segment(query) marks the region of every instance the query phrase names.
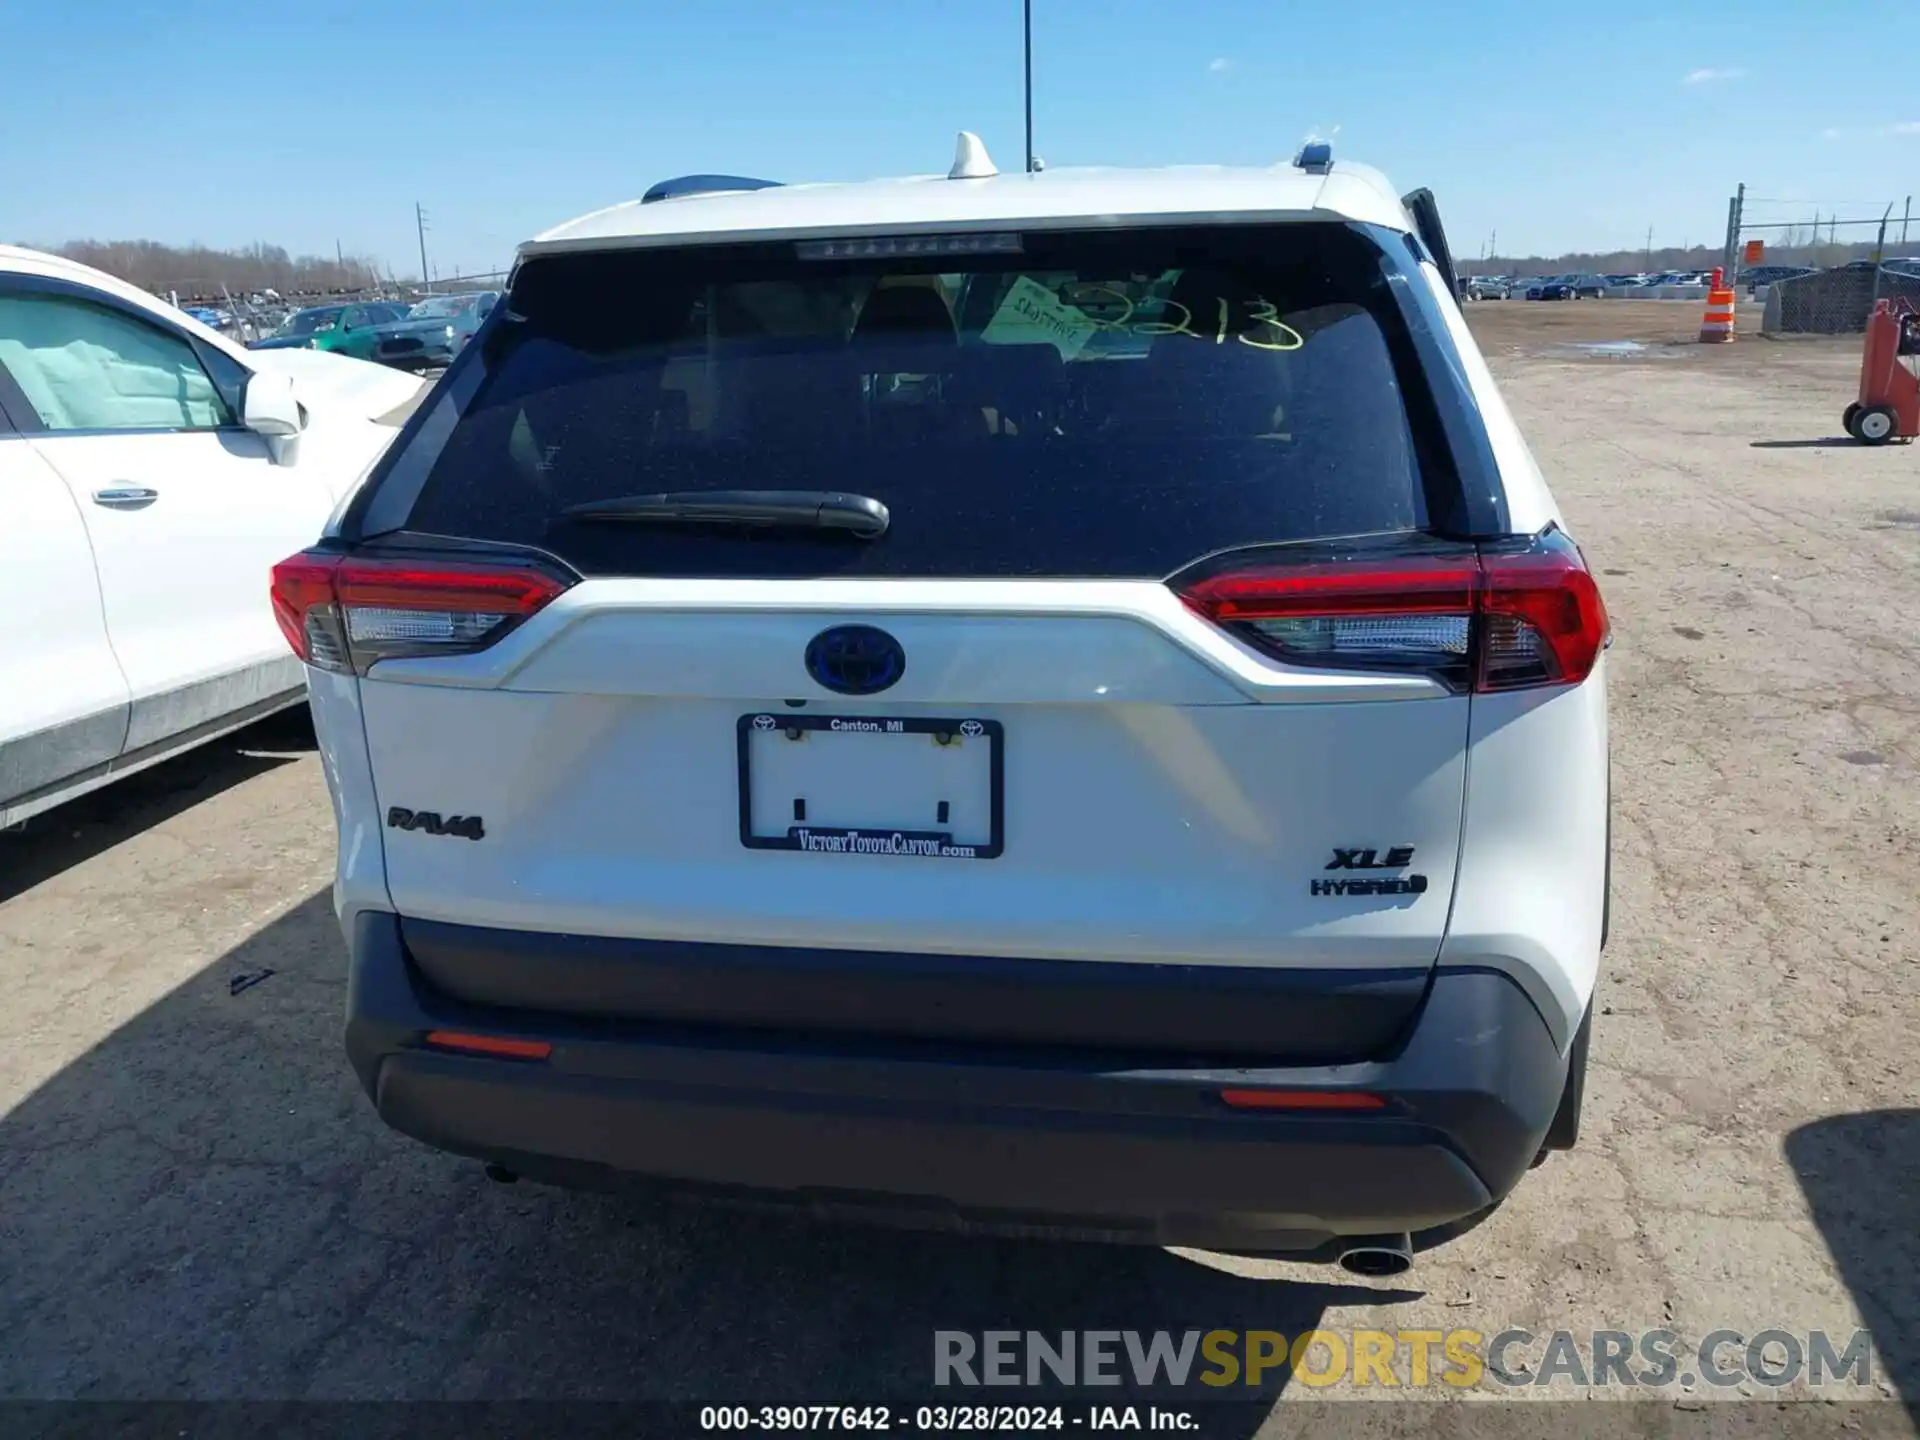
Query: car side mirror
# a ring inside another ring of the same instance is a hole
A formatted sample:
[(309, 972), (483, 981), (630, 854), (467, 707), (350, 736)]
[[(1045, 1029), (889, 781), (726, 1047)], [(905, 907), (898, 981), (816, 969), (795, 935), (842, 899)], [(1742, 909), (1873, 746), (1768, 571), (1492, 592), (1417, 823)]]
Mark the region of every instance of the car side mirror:
[(292, 379), (282, 373), (256, 372), (249, 377), (244, 391), (242, 423), (244, 427), (268, 439), (284, 439), (299, 435), (305, 427), (305, 414), (295, 396)]

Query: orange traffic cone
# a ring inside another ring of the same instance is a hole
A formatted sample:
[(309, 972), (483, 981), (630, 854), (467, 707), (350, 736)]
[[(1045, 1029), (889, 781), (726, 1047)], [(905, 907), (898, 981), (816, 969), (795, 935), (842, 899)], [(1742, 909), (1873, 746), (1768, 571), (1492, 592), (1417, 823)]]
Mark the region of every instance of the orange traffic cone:
[(1717, 268), (1713, 273), (1706, 309), (1703, 316), (1699, 337), (1701, 343), (1731, 343), (1735, 337), (1735, 290), (1724, 286), (1722, 272)]

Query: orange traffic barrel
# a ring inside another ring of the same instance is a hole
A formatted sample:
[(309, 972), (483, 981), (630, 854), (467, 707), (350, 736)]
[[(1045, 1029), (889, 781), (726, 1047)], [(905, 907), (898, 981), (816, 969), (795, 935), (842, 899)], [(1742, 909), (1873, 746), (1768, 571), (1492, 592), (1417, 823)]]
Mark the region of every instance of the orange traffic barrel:
[(1724, 343), (1735, 339), (1735, 292), (1732, 288), (1711, 288), (1699, 335), (1700, 343)]

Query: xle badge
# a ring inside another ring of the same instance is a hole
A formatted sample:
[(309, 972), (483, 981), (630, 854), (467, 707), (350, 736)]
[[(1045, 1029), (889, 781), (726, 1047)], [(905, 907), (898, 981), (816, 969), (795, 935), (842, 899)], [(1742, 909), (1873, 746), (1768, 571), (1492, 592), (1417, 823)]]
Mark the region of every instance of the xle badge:
[(1399, 869), (1411, 863), (1416, 849), (1411, 846), (1402, 845), (1388, 848), (1384, 859), (1376, 860), (1376, 850), (1371, 848), (1334, 848), (1332, 860), (1325, 866), (1326, 870), (1349, 869)]
[[(1311, 893), (1314, 897), (1409, 895), (1423, 894), (1428, 888), (1427, 876), (1415, 874), (1392, 878), (1318, 879), (1311, 881)], [(1399, 870), (1411, 864), (1415, 853), (1415, 846), (1397, 845), (1386, 849), (1383, 856), (1377, 848), (1357, 847), (1335, 847), (1325, 870)]]

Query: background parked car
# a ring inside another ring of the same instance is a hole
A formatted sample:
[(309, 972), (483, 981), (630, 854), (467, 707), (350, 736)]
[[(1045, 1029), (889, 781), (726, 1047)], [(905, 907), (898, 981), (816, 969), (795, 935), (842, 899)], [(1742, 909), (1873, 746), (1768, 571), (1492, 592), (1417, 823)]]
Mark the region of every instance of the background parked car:
[(1494, 276), (1462, 277), (1461, 286), (1463, 298), (1470, 300), (1505, 299), (1511, 298), (1511, 284), (1502, 277)]
[(491, 291), (428, 297), (412, 307), (404, 316), (381, 326), (371, 357), (384, 364), (414, 370), (449, 364), (456, 353), (477, 330), (499, 300), (498, 292)]
[(365, 360), (373, 359), (379, 328), (405, 316), (407, 306), (385, 302), (368, 302), (314, 307), (298, 310), (266, 338), (250, 343), (249, 349), (310, 349), (330, 351)]
[(1604, 297), (1607, 286), (1606, 278), (1596, 274), (1568, 274), (1538, 281), (1528, 287), (1525, 297), (1530, 300), (1561, 300)]
[(413, 398), (418, 385), (370, 364), (298, 351), (252, 352), (140, 289), (60, 257), (0, 244), (0, 614), (15, 623), (0, 624), (0, 828), (304, 698), (303, 672), (287, 653), (263, 581), (275, 559), (319, 537), (329, 514), (396, 432), (378, 420)]
[(1740, 271), (1739, 282), (1750, 294), (1756, 290), (1782, 281), (1817, 272), (1811, 267), (1788, 264), (1772, 264), (1757, 266)]

